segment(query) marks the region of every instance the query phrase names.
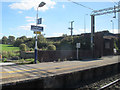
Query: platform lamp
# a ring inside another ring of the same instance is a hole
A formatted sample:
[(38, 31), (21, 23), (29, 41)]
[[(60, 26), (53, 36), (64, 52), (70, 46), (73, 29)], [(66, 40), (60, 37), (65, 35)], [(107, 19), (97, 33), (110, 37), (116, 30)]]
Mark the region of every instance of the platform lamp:
[[(41, 2), (38, 6), (37, 8), (36, 21), (36, 27), (38, 24), (38, 9), (39, 7), (43, 7), (46, 3), (45, 2)], [(37, 61), (36, 63), (37, 59), (37, 34), (36, 32), (36, 36), (35, 45), (35, 58), (34, 62), (36, 65)]]

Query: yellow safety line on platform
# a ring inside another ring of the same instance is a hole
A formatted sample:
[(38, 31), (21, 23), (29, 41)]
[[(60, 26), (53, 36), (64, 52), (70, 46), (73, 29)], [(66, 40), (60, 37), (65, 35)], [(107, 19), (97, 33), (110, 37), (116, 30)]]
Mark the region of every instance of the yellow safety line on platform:
[(9, 75), (0, 77), (0, 79), (13, 78), (18, 77), (22, 77), (24, 75), (20, 74), (16, 74), (14, 75)]
[(64, 68), (52, 70), (48, 70), (48, 72), (52, 72), (65, 70), (76, 69), (77, 68), (91, 66), (89, 65), (78, 65), (80, 66), (76, 66), (71, 68), (66, 67), (68, 68)]
[[(29, 71), (41, 69), (52, 68), (57, 68), (58, 66), (58, 68), (62, 66), (65, 67), (63, 66), (67, 67), (65, 66), (77, 65), (79, 63), (75, 63), (77, 64), (74, 64), (62, 65), (50, 67), (37, 68), (29, 69), (25, 69), (21, 70), (11, 71), (0, 72), (1, 73), (13, 73), (20, 72)], [(90, 61), (93, 62), (97, 62), (95, 61)], [(85, 62), (83, 63), (87, 63), (89, 62)]]
[[(67, 68), (69, 67), (65, 68), (58, 69), (52, 70), (40, 71), (37, 73), (42, 72), (42, 73), (51, 72), (51, 73), (54, 72), (61, 71), (74, 69), (82, 67), (91, 66), (89, 65), (81, 65), (79, 66), (73, 67)], [(22, 73), (24, 74), (11, 74), (11, 77), (10, 75), (2, 77), (2, 79), (14, 77), (21, 77), (25, 75), (26, 73)], [(30, 75), (30, 73), (28, 73), (26, 74)], [(32, 73), (34, 73), (33, 71)]]
[(20, 72), (29, 71), (41, 69), (51, 68), (55, 68), (63, 66), (63, 67), (66, 66), (77, 65), (79, 63), (75, 64), (71, 64), (67, 65), (62, 65), (50, 67), (37, 68), (31, 69), (26, 69), (13, 71), (1, 72), (0, 73), (13, 73)]
[[(27, 71), (31, 71), (40, 69), (44, 69), (49, 68), (50, 69), (51, 68), (55, 69), (53, 68), (60, 68), (61, 66), (64, 67), (68, 66), (79, 65), (77, 62), (76, 64), (74, 64), (62, 65), (50, 67), (37, 68), (29, 69), (18, 70), (14, 71), (10, 71), (0, 72), (1, 73), (14, 73)], [(97, 62), (95, 61), (90, 61), (93, 62)], [(89, 64), (90, 64), (90, 63), (89, 62)], [(85, 63), (85, 65), (86, 65), (86, 64)], [(43, 71), (43, 73), (44, 73), (44, 72)]]

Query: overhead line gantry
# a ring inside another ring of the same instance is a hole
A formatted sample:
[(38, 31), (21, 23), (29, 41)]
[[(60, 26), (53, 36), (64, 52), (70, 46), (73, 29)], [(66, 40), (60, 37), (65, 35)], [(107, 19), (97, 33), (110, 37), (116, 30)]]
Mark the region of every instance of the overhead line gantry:
[[(94, 59), (94, 40), (95, 26), (95, 16), (98, 16), (108, 14), (114, 13), (115, 14), (114, 18), (116, 18), (116, 13), (120, 13), (120, 1), (117, 6), (112, 7), (98, 10), (93, 10), (91, 14), (91, 44), (92, 56)], [(119, 25), (120, 27), (120, 23), (118, 20), (118, 29), (120, 28)], [(120, 15), (118, 15), (118, 19), (120, 19)]]

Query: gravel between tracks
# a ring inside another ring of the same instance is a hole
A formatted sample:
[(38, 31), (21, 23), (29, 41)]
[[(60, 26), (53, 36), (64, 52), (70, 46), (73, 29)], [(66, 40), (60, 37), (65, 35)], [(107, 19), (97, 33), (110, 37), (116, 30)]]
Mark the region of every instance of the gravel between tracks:
[[(105, 85), (106, 85), (118, 79), (120, 79), (120, 73), (118, 74), (108, 78), (103, 79), (91, 84), (87, 85), (84, 86), (76, 89), (74, 90), (98, 90)], [(117, 90), (115, 89), (120, 90), (120, 82), (117, 83), (112, 86), (108, 88), (112, 89), (110, 90)]]

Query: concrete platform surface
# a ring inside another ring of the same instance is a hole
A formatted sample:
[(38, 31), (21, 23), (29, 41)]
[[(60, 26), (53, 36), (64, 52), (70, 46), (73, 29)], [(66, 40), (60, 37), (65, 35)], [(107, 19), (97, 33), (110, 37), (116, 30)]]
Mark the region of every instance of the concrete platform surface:
[(105, 56), (107, 57), (103, 57), (99, 59), (89, 60), (76, 61), (72, 61), (56, 62), (51, 62), (35, 64), (23, 65), (16, 65), (0, 67), (0, 84), (8, 84), (12, 82), (13, 83), (15, 83), (21, 81), (30, 80), (44, 77), (56, 75), (61, 74), (69, 73), (71, 72), (83, 70), (91, 68), (98, 67), (109, 64), (113, 64), (119, 62), (120, 62), (120, 56)]

